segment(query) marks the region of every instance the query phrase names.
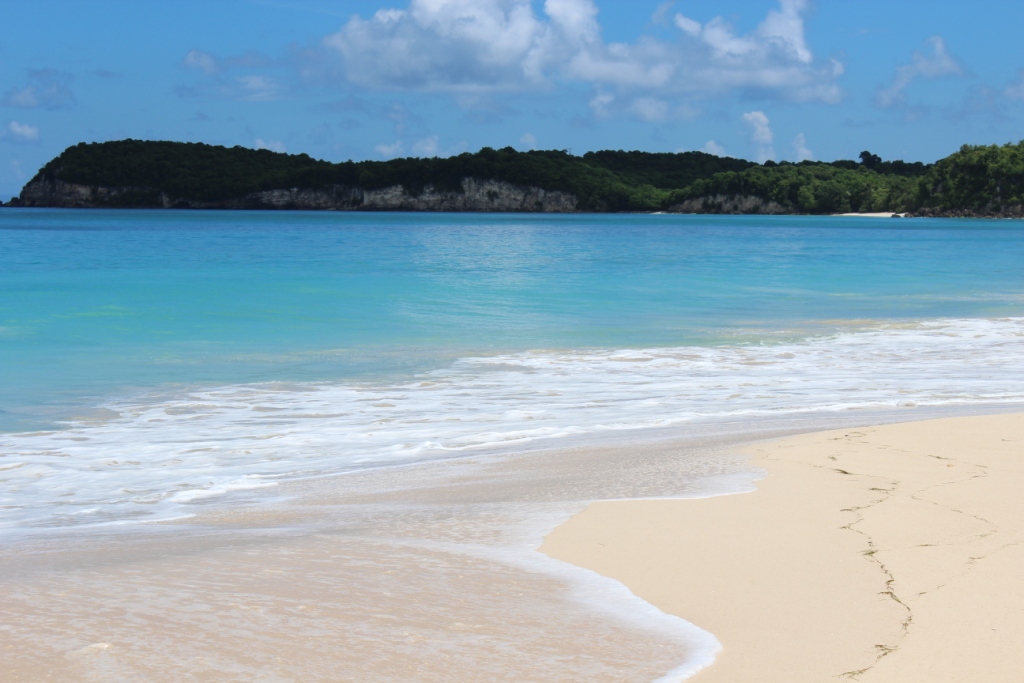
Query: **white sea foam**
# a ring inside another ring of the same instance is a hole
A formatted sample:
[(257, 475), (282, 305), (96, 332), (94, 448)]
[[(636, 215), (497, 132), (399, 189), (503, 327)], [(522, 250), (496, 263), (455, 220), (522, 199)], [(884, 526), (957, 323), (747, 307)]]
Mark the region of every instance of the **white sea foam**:
[(172, 399), (139, 397), (103, 405), (121, 416), (103, 423), (81, 422), (55, 432), (0, 435), (0, 502), (6, 527), (76, 524), (177, 515), (196, 500), (234, 490), (272, 485), (275, 479), (316, 475), (467, 453), (486, 447), (511, 446), (556, 437), (652, 427), (735, 416), (845, 410), (855, 408), (1024, 401), (1024, 318), (931, 321), (910, 325), (889, 325), (784, 344), (585, 351), (542, 351), (467, 358), (407, 382), (384, 384), (235, 385), (190, 392)]

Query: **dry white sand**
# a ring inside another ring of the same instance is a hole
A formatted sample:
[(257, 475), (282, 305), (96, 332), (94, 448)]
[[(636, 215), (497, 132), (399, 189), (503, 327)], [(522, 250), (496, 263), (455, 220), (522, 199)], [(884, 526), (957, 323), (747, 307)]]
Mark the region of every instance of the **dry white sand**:
[(697, 500), (599, 501), (550, 534), (542, 548), (548, 554), (620, 580), (641, 597), (714, 633), (725, 647), (713, 666), (695, 676), (698, 683), (753, 681), (761, 683), (807, 683), (846, 678), (866, 682), (1010, 682), (1024, 678), (1024, 414), (944, 419), (801, 435), (752, 447), (748, 452), (769, 474), (753, 493)]
[(906, 214), (899, 213), (895, 214), (892, 212), (866, 212), (862, 213), (843, 213), (833, 214), (834, 216), (851, 217), (861, 217), (884, 218), (890, 218), (894, 216), (902, 217)]

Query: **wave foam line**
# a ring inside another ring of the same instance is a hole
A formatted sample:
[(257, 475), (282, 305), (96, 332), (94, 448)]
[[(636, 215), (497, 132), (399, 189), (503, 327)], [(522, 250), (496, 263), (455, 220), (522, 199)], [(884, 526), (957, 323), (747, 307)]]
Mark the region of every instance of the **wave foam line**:
[(935, 321), (820, 337), (786, 344), (613, 350), (530, 352), (464, 359), (411, 381), (389, 384), (234, 385), (192, 392), (170, 400), (138, 397), (104, 405), (121, 416), (104, 423), (79, 423), (57, 432), (0, 435), (0, 501), (6, 526), (66, 525), (181, 514), (181, 505), (219, 493), (267, 485), (280, 478), (316, 475), (451, 455), (477, 449), (569, 435), (670, 425), (682, 422), (734, 416), (881, 407), (1024, 401), (1024, 318)]

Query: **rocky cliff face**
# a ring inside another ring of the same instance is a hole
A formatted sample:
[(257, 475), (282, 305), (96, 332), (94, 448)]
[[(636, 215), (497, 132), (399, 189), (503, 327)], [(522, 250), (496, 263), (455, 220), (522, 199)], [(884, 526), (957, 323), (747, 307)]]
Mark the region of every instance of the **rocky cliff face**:
[(421, 193), (414, 195), (401, 186), (372, 190), (339, 185), (320, 189), (276, 189), (254, 193), (235, 199), (207, 202), (175, 198), (148, 188), (88, 186), (40, 177), (25, 185), (20, 197), (22, 206), (79, 208), (123, 207), (217, 209), (263, 209), (424, 211), (574, 212), (578, 199), (572, 194), (533, 187), (520, 187), (503, 181), (463, 179), (461, 192), (442, 192), (429, 185)]
[(38, 179), (30, 182), (24, 187), (19, 197), (22, 206), (75, 208), (93, 206), (105, 206), (128, 192), (137, 193), (139, 188), (113, 188), (85, 186), (46, 179)]

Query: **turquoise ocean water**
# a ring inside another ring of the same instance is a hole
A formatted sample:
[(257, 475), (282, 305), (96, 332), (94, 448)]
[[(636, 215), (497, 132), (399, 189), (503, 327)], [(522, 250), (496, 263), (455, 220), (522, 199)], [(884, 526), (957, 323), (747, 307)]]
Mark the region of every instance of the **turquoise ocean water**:
[(0, 493), (5, 526), (53, 526), (169, 514), (197, 499), (278, 479), (462, 453), (479, 448), (738, 415), (1024, 400), (1024, 226), (1012, 221), (730, 216), (393, 214), (3, 210), (0, 215)]

